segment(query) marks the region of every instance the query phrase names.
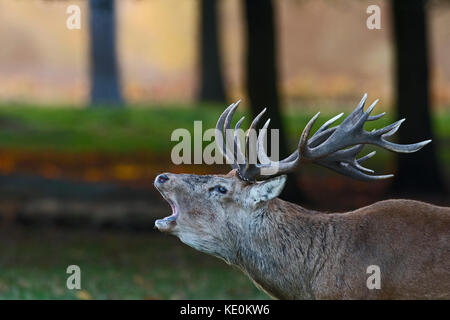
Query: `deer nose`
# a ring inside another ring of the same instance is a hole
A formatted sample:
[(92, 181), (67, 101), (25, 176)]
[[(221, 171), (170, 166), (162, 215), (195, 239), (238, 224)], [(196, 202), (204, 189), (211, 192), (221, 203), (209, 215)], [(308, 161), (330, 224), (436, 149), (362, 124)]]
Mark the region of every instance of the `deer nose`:
[(157, 176), (156, 181), (161, 184), (162, 184), (168, 181), (169, 179), (169, 177), (168, 176), (164, 174), (161, 174)]

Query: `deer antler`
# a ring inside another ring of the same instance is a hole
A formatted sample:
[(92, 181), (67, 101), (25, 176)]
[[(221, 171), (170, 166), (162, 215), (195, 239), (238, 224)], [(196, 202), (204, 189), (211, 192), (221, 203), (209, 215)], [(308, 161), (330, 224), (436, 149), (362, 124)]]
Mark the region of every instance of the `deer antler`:
[(373, 180), (389, 178), (394, 175), (369, 175), (373, 170), (364, 167), (359, 164), (376, 154), (374, 151), (359, 159), (356, 159), (357, 154), (362, 150), (365, 144), (372, 144), (394, 152), (407, 153), (416, 152), (432, 140), (428, 140), (417, 143), (401, 145), (384, 140), (396, 132), (405, 119), (400, 120), (383, 128), (369, 132), (363, 128), (365, 122), (376, 120), (382, 117), (385, 113), (373, 116), (369, 116), (378, 101), (377, 99), (364, 113), (364, 105), (367, 98), (366, 93), (356, 108), (340, 125), (329, 128), (331, 124), (341, 117), (343, 113), (336, 116), (326, 122), (309, 138), (311, 130), (320, 113), (316, 114), (308, 123), (304, 129), (300, 138), (298, 149), (286, 158), (280, 161), (272, 161), (267, 155), (264, 149), (264, 144), (270, 120), (267, 120), (261, 131), (257, 141), (257, 150), (260, 163), (250, 163), (250, 134), (256, 127), (266, 108), (261, 112), (253, 121), (246, 135), (245, 142), (245, 155), (241, 150), (237, 132), (244, 118), (240, 119), (235, 128), (233, 144), (233, 158), (226, 151), (226, 139), (224, 139), (224, 131), (229, 132), (233, 115), (240, 101), (229, 106), (221, 115), (216, 125), (216, 141), (223, 141), (219, 146), (219, 150), (237, 171), (240, 178), (246, 181), (252, 182), (262, 180), (294, 170), (303, 160), (316, 163), (350, 177), (361, 180)]
[[(245, 155), (241, 150), (237, 132), (244, 118), (241, 118), (236, 125), (233, 137), (233, 158), (230, 153), (227, 147), (226, 138), (230, 138), (231, 120), (241, 100), (229, 106), (220, 116), (216, 126), (215, 138), (219, 150), (226, 159), (231, 165), (233, 169), (237, 169), (237, 173), (241, 179), (250, 182), (267, 179), (271, 176), (293, 170), (297, 165), (296, 157), (291, 156), (279, 162), (272, 162), (264, 152), (265, 158), (260, 158), (261, 163), (252, 163), (250, 160), (250, 134), (255, 130), (258, 123), (266, 109), (259, 113), (250, 126), (245, 137)], [(266, 172), (275, 172), (273, 175), (263, 174)], [(264, 141), (259, 141), (261, 137), (258, 137), (258, 145)]]

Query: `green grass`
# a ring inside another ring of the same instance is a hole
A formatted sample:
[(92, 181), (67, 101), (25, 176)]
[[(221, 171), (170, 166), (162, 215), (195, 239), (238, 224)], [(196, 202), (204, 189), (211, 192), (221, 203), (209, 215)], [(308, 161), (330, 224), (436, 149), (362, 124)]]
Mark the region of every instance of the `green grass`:
[(129, 152), (147, 150), (156, 152), (167, 149), (167, 143), (172, 130), (179, 127), (190, 126), (195, 119), (201, 119), (205, 113), (204, 109), (128, 109), (110, 110), (101, 108), (91, 109), (78, 109), (70, 108), (56, 109), (25, 107), (1, 107), (0, 112), (1, 123), (0, 128), (0, 146), (4, 148), (35, 150), (39, 149), (72, 152), (86, 151)]
[[(198, 120), (203, 120), (203, 130), (214, 127), (219, 115), (223, 110), (222, 106), (202, 105), (198, 107), (173, 105), (160, 107), (142, 108), (137, 107), (118, 109), (96, 108), (49, 108), (14, 104), (12, 105), (0, 105), (0, 148), (35, 150), (50, 150), (70, 152), (90, 151), (113, 152), (134, 152), (138, 151), (167, 152), (177, 142), (170, 142), (171, 132), (178, 128), (185, 128), (193, 133), (193, 121)], [(285, 116), (290, 141), (294, 146), (298, 140), (301, 131), (313, 114), (296, 113)], [(434, 116), (435, 127), (439, 137), (450, 137), (450, 111), (442, 112)], [(376, 128), (386, 124), (394, 119), (386, 117), (375, 122)], [(325, 113), (318, 119), (318, 124), (322, 123), (333, 115)], [(236, 121), (240, 115), (235, 115)], [(243, 123), (244, 128), (249, 123)]]
[[(217, 259), (198, 252), (179, 242), (176, 238), (153, 233), (143, 234), (65, 230), (23, 228), (15, 231), (9, 230), (0, 237), (0, 299), (79, 299), (83, 298), (102, 299), (268, 299), (268, 296), (258, 290), (248, 278), (236, 269)], [(81, 283), (82, 291), (67, 289), (66, 284), (67, 277), (66, 268), (73, 263), (81, 268)]]

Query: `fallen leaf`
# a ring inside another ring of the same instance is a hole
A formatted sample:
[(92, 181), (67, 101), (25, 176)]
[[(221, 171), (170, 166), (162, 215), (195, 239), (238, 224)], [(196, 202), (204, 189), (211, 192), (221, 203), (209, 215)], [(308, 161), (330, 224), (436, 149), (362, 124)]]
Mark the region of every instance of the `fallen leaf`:
[(92, 300), (92, 297), (90, 293), (85, 290), (79, 290), (81, 291), (77, 292), (77, 298), (81, 300)]

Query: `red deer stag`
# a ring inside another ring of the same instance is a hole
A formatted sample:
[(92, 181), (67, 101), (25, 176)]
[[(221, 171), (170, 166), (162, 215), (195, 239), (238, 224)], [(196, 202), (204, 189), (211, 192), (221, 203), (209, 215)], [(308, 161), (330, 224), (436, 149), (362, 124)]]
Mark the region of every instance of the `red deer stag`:
[[(274, 298), (283, 299), (450, 299), (450, 209), (412, 200), (386, 200), (346, 213), (323, 213), (312, 211), (277, 198), (287, 181), (284, 173), (294, 170), (301, 162), (314, 162), (350, 177), (368, 181), (387, 178), (392, 175), (374, 176), (372, 170), (362, 167), (360, 163), (372, 156), (374, 152), (356, 160), (356, 156), (366, 144), (373, 144), (391, 151), (406, 153), (418, 151), (431, 140), (406, 145), (396, 144), (384, 139), (398, 131), (403, 119), (383, 128), (369, 132), (363, 129), (364, 122), (379, 119), (383, 114), (369, 116), (376, 102), (364, 111), (366, 94), (355, 110), (339, 125), (330, 127), (342, 114), (326, 122), (309, 139), (310, 131), (319, 114), (309, 121), (301, 136), (298, 149), (287, 158), (277, 162), (270, 160), (264, 149), (264, 141), (269, 121), (263, 126), (256, 144), (259, 163), (249, 162), (250, 134), (246, 135), (244, 153), (234, 133), (232, 156), (225, 151), (226, 143), (219, 143), (219, 150), (228, 160), (232, 157), (233, 169), (226, 175), (161, 174), (155, 178), (155, 186), (172, 208), (173, 214), (155, 222), (156, 229), (178, 236), (181, 241), (198, 250), (218, 257), (239, 268), (251, 278), (257, 286)], [(220, 135), (230, 127), (232, 117), (239, 102), (229, 106), (218, 120), (216, 141), (222, 141)], [(368, 289), (368, 267), (374, 265), (378, 267), (380, 287)], [(253, 121), (248, 132), (255, 129), (263, 111)], [(234, 128), (239, 128), (242, 118)], [(238, 158), (245, 160), (239, 164)], [(273, 171), (270, 175), (263, 173)]]

